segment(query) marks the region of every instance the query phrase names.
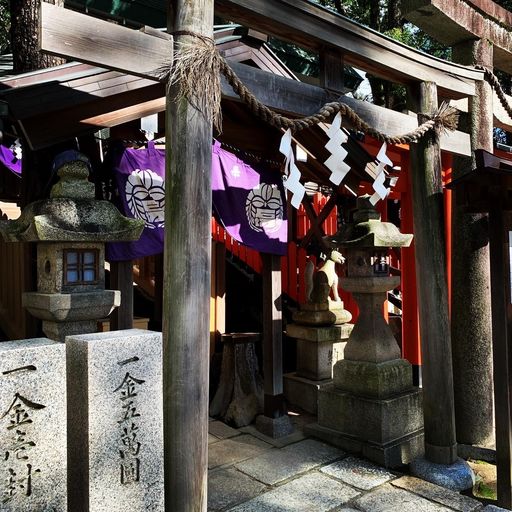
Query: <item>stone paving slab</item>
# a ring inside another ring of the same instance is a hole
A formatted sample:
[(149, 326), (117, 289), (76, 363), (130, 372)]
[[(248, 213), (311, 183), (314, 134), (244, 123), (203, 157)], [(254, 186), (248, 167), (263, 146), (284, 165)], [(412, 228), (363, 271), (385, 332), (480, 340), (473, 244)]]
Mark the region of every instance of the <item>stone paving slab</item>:
[(504, 509), (493, 505), (487, 505), (483, 510), (483, 512), (509, 512), (509, 510), (508, 509)]
[(388, 483), (364, 495), (353, 503), (360, 510), (366, 512), (452, 512), (452, 509), (434, 503), (407, 491), (394, 487)]
[(265, 490), (266, 486), (232, 468), (209, 471), (208, 480), (208, 511), (215, 511), (222, 510), (248, 500), (256, 496)]
[(347, 502), (358, 495), (358, 491), (340, 482), (334, 480), (318, 472), (312, 472), (256, 497), (249, 501), (228, 510), (234, 512), (326, 512)]
[(234, 464), (258, 455), (267, 450), (272, 448), (272, 446), (260, 440), (248, 435), (240, 435), (235, 437), (218, 441), (209, 446), (208, 461), (208, 469), (229, 464)]
[(225, 439), (240, 435), (240, 431), (229, 426), (220, 421), (211, 421), (208, 425), (208, 433), (220, 439)]
[(347, 458), (324, 467), (320, 471), (353, 486), (363, 490), (369, 490), (398, 477), (396, 475), (368, 461), (354, 457), (347, 457)]
[(321, 464), (325, 464), (341, 457), (345, 456), (345, 453), (336, 448), (313, 439), (307, 439), (305, 440), (285, 447), (279, 450), (273, 450), (236, 465), (236, 468), (254, 478), (266, 484), (273, 485), (312, 469)]
[(457, 511), (464, 512), (471, 512), (480, 510), (482, 506), (480, 502), (467, 496), (464, 496), (458, 493), (414, 477), (404, 476), (390, 483), (394, 486), (410, 491), (423, 497), (449, 507)]

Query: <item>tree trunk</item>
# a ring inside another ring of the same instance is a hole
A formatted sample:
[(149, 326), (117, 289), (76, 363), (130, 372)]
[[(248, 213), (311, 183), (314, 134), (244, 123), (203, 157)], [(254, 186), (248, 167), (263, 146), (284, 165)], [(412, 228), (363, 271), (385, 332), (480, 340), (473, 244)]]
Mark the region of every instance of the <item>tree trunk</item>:
[[(65, 63), (65, 59), (42, 54), (38, 50), (39, 42), (39, 6), (40, 0), (10, 0), (11, 22), (11, 47), (13, 54), (13, 65), (14, 73), (21, 73), (58, 65)], [(49, 2), (60, 6), (64, 6), (64, 0), (48, 0)]]

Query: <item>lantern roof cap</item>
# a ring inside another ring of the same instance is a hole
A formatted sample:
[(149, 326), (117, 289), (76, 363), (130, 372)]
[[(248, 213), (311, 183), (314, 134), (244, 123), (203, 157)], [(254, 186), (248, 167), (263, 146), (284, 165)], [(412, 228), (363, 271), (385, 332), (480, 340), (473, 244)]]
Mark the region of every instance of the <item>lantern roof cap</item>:
[(414, 235), (401, 233), (395, 225), (389, 222), (382, 222), (379, 214), (369, 200), (369, 196), (361, 196), (357, 201), (358, 208), (354, 213), (354, 222), (344, 225), (333, 237), (326, 237), (326, 240), (331, 247), (346, 248), (366, 248), (389, 247), (408, 247), (410, 244)]
[(94, 184), (88, 181), (89, 163), (84, 155), (66, 152), (61, 159), (57, 159), (54, 169), (61, 179), (51, 188), (50, 198), (31, 203), (24, 208), (19, 218), (15, 220), (0, 221), (0, 233), (6, 241), (52, 241), (85, 242), (129, 241), (138, 239), (144, 226), (144, 221), (124, 217), (111, 202), (95, 199)]

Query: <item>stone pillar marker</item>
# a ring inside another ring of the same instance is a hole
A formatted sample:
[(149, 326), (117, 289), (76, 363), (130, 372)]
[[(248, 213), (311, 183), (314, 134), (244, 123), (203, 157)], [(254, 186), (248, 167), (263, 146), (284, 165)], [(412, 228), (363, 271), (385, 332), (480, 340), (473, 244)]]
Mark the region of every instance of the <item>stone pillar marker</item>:
[(0, 343), (0, 511), (5, 512), (67, 512), (67, 479), (66, 426), (66, 396), (65, 392), (66, 372), (65, 345), (43, 338)]
[(69, 510), (75, 512), (105, 512), (146, 511), (159, 512), (164, 510), (163, 435), (162, 358), (162, 341), (160, 333), (134, 329), (130, 330), (72, 336), (66, 338), (68, 409), (68, 463)]
[(386, 292), (399, 285), (399, 278), (389, 275), (389, 247), (409, 246), (413, 235), (403, 235), (393, 224), (381, 222), (379, 215), (369, 201), (368, 195), (357, 200), (358, 209), (354, 215), (354, 223), (347, 225), (330, 240), (332, 244), (345, 250), (347, 258), (347, 277), (341, 280), (342, 288), (352, 292), (360, 308), (360, 314), (345, 348), (344, 358), (334, 365), (334, 381), (320, 390), (318, 400), (318, 424), (308, 428), (310, 433), (351, 452), (362, 452), (364, 456), (387, 467), (398, 467), (411, 461), (423, 451), (423, 416), (420, 390), (413, 386), (411, 364), (400, 357), (400, 349), (382, 315), (382, 305), (386, 297)]

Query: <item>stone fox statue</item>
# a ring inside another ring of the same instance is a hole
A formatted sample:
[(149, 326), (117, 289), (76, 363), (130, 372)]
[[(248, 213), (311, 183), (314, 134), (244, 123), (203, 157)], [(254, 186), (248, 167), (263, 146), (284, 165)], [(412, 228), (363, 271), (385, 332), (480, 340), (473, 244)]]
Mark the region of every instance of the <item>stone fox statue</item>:
[(330, 298), (330, 292), (332, 289), (333, 301), (340, 302), (341, 300), (338, 294), (338, 278), (335, 268), (335, 263), (342, 263), (346, 260), (337, 250), (332, 250), (328, 258), (313, 276), (311, 267), (306, 270), (306, 290), (308, 302), (318, 303), (327, 302)]

